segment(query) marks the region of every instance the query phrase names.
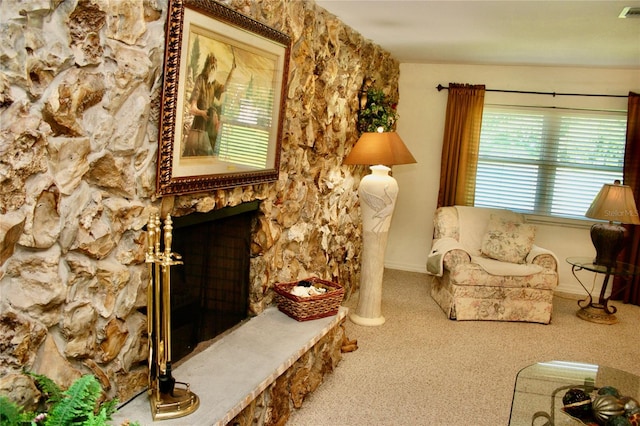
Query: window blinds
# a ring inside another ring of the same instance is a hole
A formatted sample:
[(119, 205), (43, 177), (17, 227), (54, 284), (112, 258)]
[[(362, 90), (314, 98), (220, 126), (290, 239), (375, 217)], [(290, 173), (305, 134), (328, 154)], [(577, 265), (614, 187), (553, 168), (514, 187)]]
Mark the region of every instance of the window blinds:
[(622, 178), (626, 127), (626, 114), (622, 112), (595, 112), (582, 110), (484, 106), (474, 204), (478, 206), (508, 208), (525, 213), (574, 218), (584, 218), (584, 214), (602, 185)]

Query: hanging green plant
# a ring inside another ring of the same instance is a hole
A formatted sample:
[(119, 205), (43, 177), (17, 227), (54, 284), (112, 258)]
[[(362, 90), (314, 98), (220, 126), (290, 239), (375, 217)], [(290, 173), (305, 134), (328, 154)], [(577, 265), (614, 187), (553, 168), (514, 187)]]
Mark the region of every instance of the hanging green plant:
[(370, 88), (367, 92), (367, 98), (365, 106), (359, 111), (358, 126), (359, 132), (375, 132), (380, 126), (385, 131), (393, 131), (398, 117), (396, 109), (397, 105), (390, 102), (381, 90)]

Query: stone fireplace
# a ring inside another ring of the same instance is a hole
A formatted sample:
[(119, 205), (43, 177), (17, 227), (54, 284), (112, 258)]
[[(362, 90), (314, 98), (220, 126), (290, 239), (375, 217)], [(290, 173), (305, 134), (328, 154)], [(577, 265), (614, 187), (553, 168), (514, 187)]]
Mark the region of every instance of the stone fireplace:
[(172, 349), (173, 361), (177, 361), (189, 353), (201, 342), (208, 341), (247, 318), (249, 302), (250, 250), (252, 223), (259, 205), (258, 201), (250, 202), (205, 213), (194, 213), (186, 216), (173, 218), (173, 240), (172, 251), (181, 255), (183, 264), (171, 268), (172, 335)]
[[(278, 181), (157, 199), (155, 187), (167, 11), (167, 0), (107, 0), (99, 2), (7, 2), (0, 17), (3, 36), (0, 75), (0, 262), (0, 394), (25, 389), (16, 400), (33, 400), (36, 393), (23, 369), (46, 374), (65, 387), (82, 374), (95, 374), (108, 395), (124, 402), (140, 392), (148, 382), (145, 305), (148, 276), (145, 260), (145, 225), (151, 212), (161, 211), (166, 198), (173, 198), (169, 211), (175, 219), (206, 214), (260, 200), (251, 227), (247, 310), (252, 317), (272, 308), (274, 283), (314, 275), (342, 283), (348, 296), (359, 281), (359, 258), (361, 250), (360, 216), (356, 188), (367, 169), (342, 166), (343, 160), (357, 140), (358, 95), (365, 77), (374, 78), (376, 86), (397, 101), (399, 65), (396, 60), (311, 1), (274, 1), (226, 0), (222, 3), (292, 37)], [(190, 265), (196, 253), (173, 246)], [(202, 326), (195, 334), (211, 333)], [(182, 288), (176, 276), (174, 288)]]

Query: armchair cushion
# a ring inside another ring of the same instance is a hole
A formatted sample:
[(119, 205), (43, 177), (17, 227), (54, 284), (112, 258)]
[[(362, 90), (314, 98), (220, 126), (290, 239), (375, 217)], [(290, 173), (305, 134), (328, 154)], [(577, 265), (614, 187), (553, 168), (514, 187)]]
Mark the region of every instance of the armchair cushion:
[(516, 263), (525, 263), (526, 256), (529, 254), (533, 245), (535, 236), (535, 227), (529, 224), (523, 223), (519, 223), (503, 218), (497, 215), (491, 214), (487, 229), (482, 241), (481, 251), (484, 256), (503, 262)]
[(480, 266), (485, 271), (491, 275), (496, 276), (525, 276), (540, 273), (544, 268), (539, 265), (528, 263), (515, 263), (484, 257), (472, 257), (472, 262)]

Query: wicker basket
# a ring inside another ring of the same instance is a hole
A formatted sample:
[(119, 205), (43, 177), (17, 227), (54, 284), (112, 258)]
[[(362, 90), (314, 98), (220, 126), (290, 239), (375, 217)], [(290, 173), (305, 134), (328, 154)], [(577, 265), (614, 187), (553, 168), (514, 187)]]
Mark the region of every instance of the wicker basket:
[(305, 297), (301, 297), (291, 294), (291, 290), (301, 282), (301, 281), (275, 284), (274, 289), (276, 293), (276, 300), (279, 310), (298, 321), (306, 321), (331, 316), (337, 314), (344, 295), (344, 288), (339, 284), (313, 277), (302, 281), (307, 281), (312, 283), (316, 287), (323, 287), (327, 289), (326, 293), (318, 295)]

